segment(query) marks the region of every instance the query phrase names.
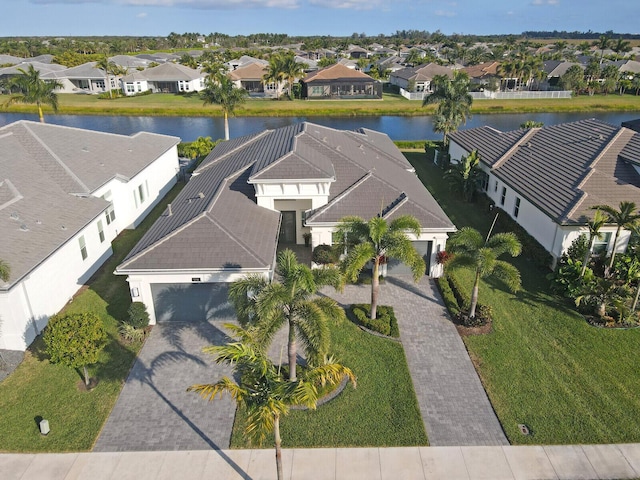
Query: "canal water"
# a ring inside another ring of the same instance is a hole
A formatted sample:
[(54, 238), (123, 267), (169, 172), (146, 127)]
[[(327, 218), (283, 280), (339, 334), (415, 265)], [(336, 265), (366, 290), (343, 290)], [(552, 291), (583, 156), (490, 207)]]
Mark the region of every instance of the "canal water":
[[(393, 140), (440, 140), (443, 135), (433, 132), (432, 116), (405, 117), (401, 116), (340, 117), (316, 116), (312, 117), (230, 117), (230, 136), (233, 138), (290, 125), (299, 122), (307, 121), (338, 129), (353, 130), (362, 127), (386, 133)], [(194, 141), (198, 136), (210, 137), (215, 140), (224, 137), (224, 125), (222, 117), (173, 117), (127, 116), (59, 115), (46, 115), (44, 120), (48, 123), (127, 135), (142, 131), (176, 136), (185, 141)], [(473, 115), (459, 130), (487, 125), (502, 131), (516, 130), (523, 123), (529, 120), (541, 122), (546, 126), (590, 118), (595, 118), (618, 126), (624, 121), (640, 118), (640, 112), (574, 113), (490, 114)], [(37, 114), (25, 114), (0, 112), (0, 127), (21, 119), (38, 121)]]

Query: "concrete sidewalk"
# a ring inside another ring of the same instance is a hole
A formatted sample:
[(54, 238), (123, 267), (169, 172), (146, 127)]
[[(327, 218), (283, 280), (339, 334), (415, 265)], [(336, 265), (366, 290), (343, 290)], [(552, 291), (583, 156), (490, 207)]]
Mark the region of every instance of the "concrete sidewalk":
[[(454, 480), (597, 479), (629, 479), (640, 478), (640, 444), (621, 444), (622, 445), (462, 447), (422, 447), (343, 449), (290, 449), (283, 452), (284, 480), (395, 480), (399, 479)], [(0, 471), (2, 480), (150, 480), (177, 479), (212, 480), (240, 479), (263, 480), (276, 478), (274, 449), (256, 450), (218, 450), (153, 452), (38, 454), (0, 454)]]

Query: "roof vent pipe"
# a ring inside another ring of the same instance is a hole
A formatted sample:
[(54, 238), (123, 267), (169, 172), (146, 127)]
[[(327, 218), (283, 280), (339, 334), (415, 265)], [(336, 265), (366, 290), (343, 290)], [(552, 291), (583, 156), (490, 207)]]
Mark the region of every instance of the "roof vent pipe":
[(170, 202), (167, 206), (168, 208), (168, 216), (172, 216), (172, 206)]

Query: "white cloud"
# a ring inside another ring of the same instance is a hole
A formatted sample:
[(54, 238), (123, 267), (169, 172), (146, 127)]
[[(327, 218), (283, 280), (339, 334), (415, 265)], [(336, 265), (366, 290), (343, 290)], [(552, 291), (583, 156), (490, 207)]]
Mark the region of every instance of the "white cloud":
[(382, 0), (309, 0), (308, 3), (314, 6), (341, 9), (368, 10), (382, 6), (383, 4)]
[(141, 12), (136, 15), (136, 18), (143, 18), (147, 17), (148, 14), (145, 12)]
[(136, 6), (143, 6), (172, 7), (202, 9), (214, 9), (257, 8), (261, 7), (274, 8), (297, 8), (299, 5), (299, 0), (30, 0), (31, 3), (40, 4), (83, 4), (94, 3)]
[(559, 0), (533, 0), (530, 4), (536, 6), (551, 5), (557, 5), (560, 3)]
[(456, 12), (441, 10), (437, 10), (433, 13), (437, 16), (446, 17), (453, 17), (457, 15)]

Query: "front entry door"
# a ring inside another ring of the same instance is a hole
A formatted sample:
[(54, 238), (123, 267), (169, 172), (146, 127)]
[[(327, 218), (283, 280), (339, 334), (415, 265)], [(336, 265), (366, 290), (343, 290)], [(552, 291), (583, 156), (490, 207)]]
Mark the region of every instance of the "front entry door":
[(282, 218), (280, 230), (279, 241), (283, 243), (296, 243), (296, 211), (281, 211)]

